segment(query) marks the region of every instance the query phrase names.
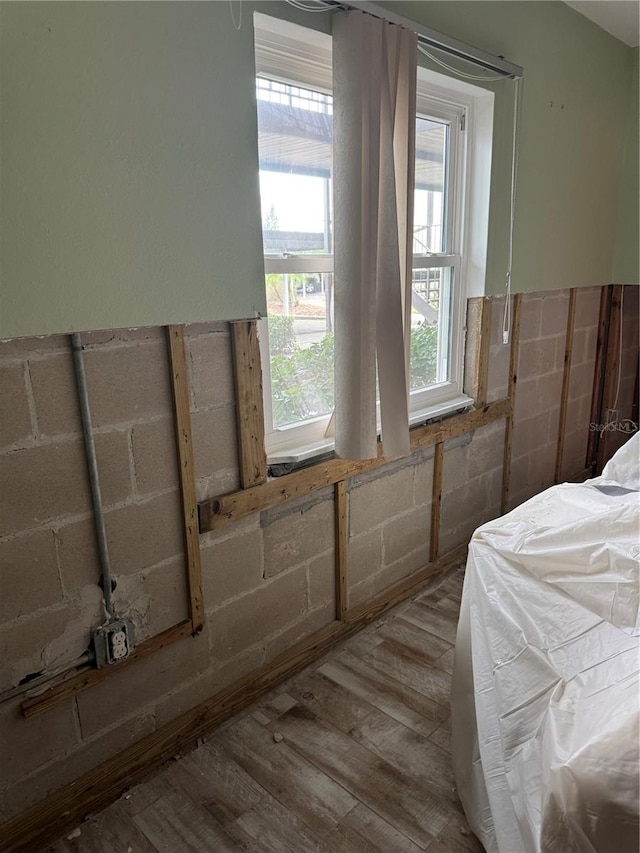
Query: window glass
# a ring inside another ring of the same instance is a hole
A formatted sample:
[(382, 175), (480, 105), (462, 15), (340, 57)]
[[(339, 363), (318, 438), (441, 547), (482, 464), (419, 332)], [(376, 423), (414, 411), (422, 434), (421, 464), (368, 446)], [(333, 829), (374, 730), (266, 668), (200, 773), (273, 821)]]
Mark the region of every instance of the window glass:
[(267, 294), (272, 428), (277, 429), (329, 417), (334, 405), (333, 335), (332, 330), (332, 238), (331, 221), (332, 97), (325, 93), (265, 78), (257, 78), (260, 183)]
[(418, 115), (416, 125), (415, 193), (414, 198), (414, 254), (419, 255), (444, 252), (446, 248), (445, 241), (445, 211), (448, 133), (448, 125)]
[(451, 248), (450, 229), (447, 222), (453, 188), (449, 170), (450, 148), (450, 126), (448, 122), (419, 114), (416, 121), (416, 149), (415, 160), (413, 269), (411, 299), (410, 388), (412, 392), (421, 391), (435, 385), (448, 382), (450, 378), (450, 365), (453, 270), (449, 265), (452, 259), (446, 254)]

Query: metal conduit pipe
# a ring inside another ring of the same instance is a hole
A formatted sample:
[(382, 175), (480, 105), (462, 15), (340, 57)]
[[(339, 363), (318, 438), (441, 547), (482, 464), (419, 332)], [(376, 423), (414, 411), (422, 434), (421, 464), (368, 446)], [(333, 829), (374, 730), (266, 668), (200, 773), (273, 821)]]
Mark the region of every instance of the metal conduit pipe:
[(103, 510), (94, 440), (93, 435), (84, 364), (81, 337), (79, 333), (73, 333), (71, 337), (76, 381), (79, 399), (88, 470), (92, 497), (94, 518), (97, 538), (99, 556), (102, 572), (102, 584), (104, 605), (109, 619), (114, 616), (112, 600), (112, 581)]

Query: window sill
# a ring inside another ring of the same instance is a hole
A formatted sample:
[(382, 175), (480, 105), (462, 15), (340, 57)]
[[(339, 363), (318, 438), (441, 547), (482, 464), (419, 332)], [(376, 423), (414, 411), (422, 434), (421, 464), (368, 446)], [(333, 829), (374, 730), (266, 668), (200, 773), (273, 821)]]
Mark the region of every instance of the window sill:
[[(268, 453), (267, 458), (267, 465), (298, 465), (333, 452), (335, 447), (333, 438), (328, 438), (311, 442), (278, 449)], [(474, 405), (474, 400), (466, 395), (462, 394), (452, 399), (425, 408), (410, 414), (409, 423), (411, 428), (429, 422), (441, 419), (467, 409)]]

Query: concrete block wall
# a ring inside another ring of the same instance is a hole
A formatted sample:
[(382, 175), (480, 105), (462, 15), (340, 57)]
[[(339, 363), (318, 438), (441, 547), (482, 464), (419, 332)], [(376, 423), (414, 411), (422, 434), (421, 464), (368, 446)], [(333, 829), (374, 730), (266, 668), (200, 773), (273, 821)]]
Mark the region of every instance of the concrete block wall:
[(348, 487), (348, 530), (347, 553), (348, 577), (348, 606), (353, 607), (371, 598), (391, 584), (401, 580), (429, 563), (429, 554), (433, 481), (433, 448), (413, 454), (410, 458), (352, 478)]
[[(335, 619), (334, 489), (330, 487), (200, 537), (206, 619), (203, 633), (170, 646), (28, 722), (20, 715), (19, 698), (0, 703), (0, 750), (4, 770), (0, 785), (0, 816), (10, 817), (246, 675)], [(99, 574), (68, 337), (0, 342), (0, 380), (5, 407), (0, 434), (0, 476), (5, 498), (0, 531), (0, 647), (3, 690), (44, 668), (73, 660), (87, 648), (91, 628), (102, 620)], [(140, 641), (187, 617), (187, 599), (169, 375), (163, 329), (147, 329), (85, 334), (88, 382), (106, 506), (107, 528), (117, 586), (115, 603), (134, 619)], [(357, 606), (428, 564), (433, 483), (433, 448), (350, 479), (348, 486), (348, 605)], [(198, 498), (231, 492), (239, 487), (234, 389), (228, 325), (212, 323), (188, 326), (185, 333)], [(465, 541), (477, 525), (499, 513), (504, 423), (496, 423), (445, 444), (440, 554)], [(552, 446), (560, 393), (557, 374), (562, 372), (567, 292), (523, 299), (524, 338), (521, 345), (521, 377), (525, 393), (516, 403), (517, 429), (529, 429), (532, 448)], [(501, 344), (501, 299), (493, 300), (488, 398), (504, 397), (508, 379), (508, 348)], [(518, 500), (536, 487), (534, 457), (521, 434), (515, 469), (524, 457), (526, 477), (519, 481)], [(580, 332), (593, 326), (588, 292)], [(577, 398), (591, 394), (591, 378), (576, 386)], [(530, 429), (540, 416), (546, 417), (546, 432)]]
[(548, 293), (524, 294), (521, 305), (518, 377), (516, 389), (509, 503), (511, 509), (554, 483), (564, 363), (569, 297), (568, 290)]
[(576, 291), (576, 299), (573, 344), (567, 408), (565, 439), (562, 469), (562, 478), (569, 480), (577, 478), (585, 471), (591, 414), (592, 398), (597, 342), (601, 292), (599, 288), (589, 288)]
[[(69, 337), (48, 337), (0, 342), (0, 384), (3, 403), (0, 460), (3, 506), (0, 524), (0, 689), (4, 692), (37, 673), (72, 662), (88, 649), (91, 628), (103, 622), (102, 593), (97, 585), (100, 575)], [(84, 334), (85, 362), (113, 575), (117, 583), (113, 601), (119, 612), (135, 621), (137, 643), (188, 617), (183, 546), (168, 366), (163, 330), (156, 329)], [(96, 723), (86, 703), (99, 701), (100, 688), (30, 721), (23, 719), (17, 699), (0, 704), (1, 804), (4, 815), (14, 814), (151, 731), (155, 721), (146, 713), (125, 717), (110, 694), (103, 723)], [(163, 654), (144, 667), (145, 677), (151, 677)], [(130, 688), (118, 695), (121, 702), (134, 702)]]
[(469, 541), (473, 532), (479, 525), (500, 515), (501, 505), (505, 422), (496, 422), (477, 430), (470, 434), (445, 442), (442, 491), (440, 540), (440, 553), (446, 553), (459, 545)]
[[(3, 566), (0, 617), (0, 689), (14, 687), (23, 678), (81, 656), (88, 646), (90, 628), (102, 620), (101, 593), (97, 585), (101, 572), (98, 561), (69, 337), (60, 336), (0, 343), (0, 379), (3, 399), (12, 403), (3, 406), (0, 478), (5, 499), (0, 524), (0, 560)], [(112, 568), (117, 585), (113, 600), (122, 613), (134, 619), (140, 642), (187, 616), (183, 574), (183, 550), (170, 398), (169, 376), (162, 331), (158, 330), (92, 334), (84, 335), (86, 369)]]

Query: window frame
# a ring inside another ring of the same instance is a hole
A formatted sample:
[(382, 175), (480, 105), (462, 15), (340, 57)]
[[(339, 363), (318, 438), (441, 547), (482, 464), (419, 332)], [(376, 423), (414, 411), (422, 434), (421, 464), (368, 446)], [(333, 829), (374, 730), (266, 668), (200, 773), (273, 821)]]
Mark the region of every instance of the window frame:
[[(485, 284), (493, 126), (494, 92), (427, 69), (419, 64), (417, 74), (417, 115), (447, 123), (449, 128), (449, 160), (445, 179), (447, 187), (445, 252), (413, 256), (412, 269), (451, 268), (449, 379), (409, 393), (409, 425), (415, 425), (470, 407), (475, 401), (463, 392), (467, 298), (485, 293)], [(255, 32), (256, 75), (332, 95), (331, 36), (256, 12), (254, 16)], [(267, 321), (264, 317), (258, 324), (262, 360), (266, 450), (269, 463), (298, 462), (333, 451), (332, 414), (288, 426), (274, 428), (271, 397), (270, 358)], [(293, 255), (281, 256), (264, 254), (265, 273), (333, 273), (333, 255)], [(411, 296), (407, 293), (406, 364), (409, 371)]]

